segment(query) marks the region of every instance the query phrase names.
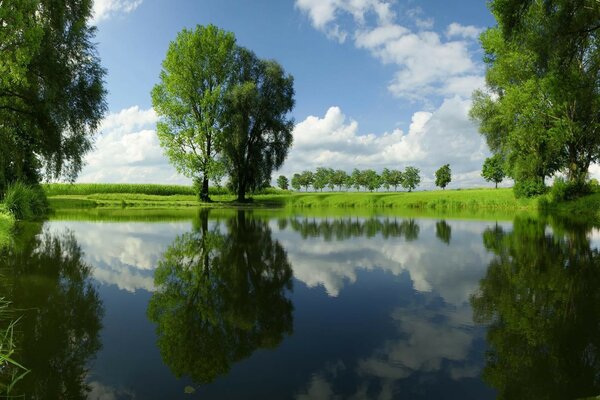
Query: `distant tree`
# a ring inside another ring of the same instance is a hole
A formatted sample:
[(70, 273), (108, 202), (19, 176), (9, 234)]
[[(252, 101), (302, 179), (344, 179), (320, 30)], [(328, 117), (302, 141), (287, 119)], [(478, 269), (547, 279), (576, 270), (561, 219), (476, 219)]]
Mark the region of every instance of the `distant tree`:
[(169, 46), (160, 75), (160, 82), (152, 89), (152, 103), (160, 119), (156, 126), (160, 144), (170, 161), (180, 173), (201, 182), (199, 196), (202, 201), (209, 201), (209, 180), (223, 175), (222, 164), (218, 158), (220, 144), (223, 134), (222, 118), (226, 108), (225, 95), (232, 85), (235, 71), (236, 41), (233, 34), (222, 30), (212, 25), (198, 26), (194, 30), (183, 29)]
[(341, 191), (342, 185), (343, 187), (346, 183), (348, 179), (348, 174), (343, 170), (335, 170), (332, 175), (331, 179), (331, 183), (336, 186), (337, 186), (339, 191)]
[(444, 190), (447, 185), (451, 182), (451, 170), (449, 164), (446, 164), (441, 167), (435, 172), (435, 182), (436, 186), (440, 187)]
[(295, 173), (292, 178), (291, 181), (291, 185), (294, 190), (299, 191), (301, 191), (300, 190), (302, 186), (302, 178), (300, 174), (296, 173)]
[(332, 191), (333, 191), (336, 185), (334, 182), (334, 176), (335, 172), (332, 168), (328, 168), (328, 181), (327, 186), (331, 192)]
[(370, 191), (376, 190), (380, 188), (381, 186), (381, 179), (379, 175), (375, 171), (371, 169), (366, 170), (361, 173), (364, 184), (364, 186)]
[(289, 186), (289, 183), (288, 178), (283, 175), (280, 175), (278, 178), (277, 183), (280, 189), (281, 188), (283, 190), (288, 190)]
[(391, 172), (388, 168), (384, 168), (380, 176), (382, 185), (386, 190), (389, 190), (390, 186), (392, 186), (390, 182), (391, 180)]
[(313, 185), (313, 189), (322, 191), (324, 187), (330, 183), (332, 173), (331, 169), (323, 167), (318, 167), (314, 175)]
[(499, 183), (504, 179), (505, 173), (503, 167), (503, 159), (500, 154), (496, 154), (491, 157), (486, 158), (482, 170), (482, 176), (486, 181), (490, 181), (495, 183), (495, 188), (497, 188)]
[(391, 170), (389, 174), (389, 185), (394, 187), (394, 191), (397, 191), (397, 187), (402, 184), (403, 179), (403, 175), (402, 171), (398, 170)]
[(403, 174), (402, 186), (410, 192), (418, 186), (421, 180), (420, 174), (420, 170), (418, 168), (411, 166), (407, 166)]
[(363, 182), (362, 174), (360, 170), (356, 168), (352, 171), (351, 178), (352, 186), (358, 191), (360, 191), (361, 186), (363, 186), (362, 182)]
[(308, 187), (312, 185), (314, 181), (314, 173), (310, 171), (306, 170), (300, 174), (300, 185), (305, 188), (305, 191), (308, 191)]
[(236, 188), (238, 201), (245, 201), (246, 192), (255, 188), (263, 182), (270, 180), (271, 174), (283, 164), (293, 140), (292, 133), (294, 123), (289, 114), (294, 105), (293, 77), (285, 72), (278, 62), (271, 60), (263, 60), (247, 49), (237, 48), (236, 55), (234, 84), (227, 93), (225, 100), (224, 126), (221, 144), (226, 167), (232, 182)]

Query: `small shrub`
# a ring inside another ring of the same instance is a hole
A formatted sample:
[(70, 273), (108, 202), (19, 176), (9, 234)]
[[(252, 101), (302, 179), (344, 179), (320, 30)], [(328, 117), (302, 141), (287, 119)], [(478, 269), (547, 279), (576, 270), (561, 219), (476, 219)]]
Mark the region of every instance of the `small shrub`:
[(5, 209), (11, 213), (16, 219), (35, 219), (44, 216), (48, 209), (48, 202), (43, 190), (38, 186), (31, 186), (20, 182), (16, 182), (8, 187), (3, 200)]
[(516, 198), (532, 197), (540, 195), (546, 193), (547, 188), (543, 182), (539, 180), (533, 179), (524, 179), (516, 182), (513, 188), (514, 193)]
[(568, 181), (561, 177), (556, 178), (550, 191), (550, 197), (553, 202), (557, 202), (573, 200), (583, 195), (593, 192), (593, 187), (591, 181), (583, 184), (579, 184), (575, 182)]

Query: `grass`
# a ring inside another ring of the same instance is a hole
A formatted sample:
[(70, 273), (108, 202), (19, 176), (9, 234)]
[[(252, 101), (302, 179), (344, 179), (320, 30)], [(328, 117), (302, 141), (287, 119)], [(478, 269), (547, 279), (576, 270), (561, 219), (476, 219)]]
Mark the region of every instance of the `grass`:
[(10, 243), (11, 239), (11, 232), (14, 225), (15, 221), (14, 217), (8, 212), (1, 208), (0, 209), (0, 249), (4, 247)]
[(0, 319), (2, 322), (7, 321), (11, 321), (8, 326), (0, 330), (0, 394), (10, 395), (14, 385), (30, 372), (30, 371), (13, 358), (17, 346), (14, 338), (15, 328), (19, 320), (11, 320), (10, 304), (5, 298), (0, 298)]

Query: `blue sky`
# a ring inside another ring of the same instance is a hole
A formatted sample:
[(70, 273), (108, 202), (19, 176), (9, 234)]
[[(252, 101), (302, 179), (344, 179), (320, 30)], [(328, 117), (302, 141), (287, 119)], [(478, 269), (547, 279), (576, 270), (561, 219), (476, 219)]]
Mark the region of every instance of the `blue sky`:
[(256, 52), (260, 57), (275, 59), (295, 78), (296, 95), (294, 143), (284, 167), (273, 176), (324, 166), (347, 169), (417, 166), (423, 171), (423, 188), (430, 188), (435, 169), (449, 162), (455, 177), (450, 187), (480, 186), (485, 184), (479, 174), (484, 158), (490, 154), (468, 113), (472, 90), (483, 86), (484, 67), (477, 34), (495, 23), (484, 0), (452, 2), (433, 0), (304, 0), (96, 0), (94, 22), (98, 28), (96, 39), (103, 64), (106, 68), (109, 111), (96, 142), (96, 149), (87, 158), (88, 165), (78, 180), (82, 182), (190, 182), (176, 173), (163, 156), (154, 131), (157, 118), (151, 107), (150, 91), (157, 82), (161, 63), (170, 42), (181, 29), (210, 23), (234, 33), (239, 44)]

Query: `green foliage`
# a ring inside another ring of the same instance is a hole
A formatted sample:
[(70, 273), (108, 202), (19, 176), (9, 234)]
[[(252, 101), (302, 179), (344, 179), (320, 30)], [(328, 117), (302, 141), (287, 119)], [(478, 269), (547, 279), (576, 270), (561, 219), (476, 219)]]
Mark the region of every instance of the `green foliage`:
[(331, 176), (331, 182), (330, 182), (332, 186), (337, 186), (339, 191), (341, 191), (343, 186), (347, 186), (349, 182), (350, 177), (349, 176), (344, 170), (335, 170)]
[(159, 82), (152, 90), (152, 100), (154, 108), (160, 117), (157, 128), (160, 144), (168, 158), (178, 171), (188, 177), (200, 180), (200, 198), (204, 201), (209, 201), (208, 180), (220, 181), (224, 171), (223, 166), (218, 157), (220, 149), (219, 145), (222, 140), (223, 118), (225, 111), (225, 97), (234, 83), (236, 42), (233, 34), (219, 29), (212, 24), (206, 27), (198, 26), (193, 30), (183, 29), (170, 45), (162, 65)]
[[(44, 184), (42, 186), (47, 196), (74, 195), (84, 195), (110, 193), (125, 193), (168, 196), (173, 195), (195, 195), (196, 191), (192, 186), (151, 184), (79, 184)], [(224, 194), (228, 193), (226, 189), (210, 188), (210, 194)]]
[(27, 185), (20, 182), (17, 182), (10, 185), (7, 189), (3, 200), (3, 204), (6, 210), (10, 212), (16, 219), (32, 219), (39, 218), (45, 215), (48, 208), (48, 204), (46, 196), (42, 188), (36, 185), (36, 186)]
[(446, 164), (441, 167), (435, 172), (435, 182), (436, 186), (441, 187), (443, 190), (451, 181), (451, 170), (449, 164)]
[(278, 187), (283, 190), (288, 190), (289, 186), (289, 182), (287, 178), (283, 175), (280, 175), (277, 180)]
[(0, 20), (2, 24), (0, 31), (1, 54), (0, 61), (0, 129), (0, 195), (4, 192), (7, 185), (18, 180), (31, 184), (39, 183), (43, 172), (50, 177), (64, 177), (72, 181), (82, 168), (84, 155), (92, 148), (92, 135), (97, 129), (106, 110), (104, 82), (105, 71), (101, 66), (93, 41), (95, 28), (88, 24), (92, 13), (92, 2), (88, 0), (56, 1), (32, 0), (16, 0), (0, 2)]
[(586, 194), (592, 193), (593, 190), (592, 183), (590, 182), (585, 183), (583, 188), (578, 182), (575, 182), (566, 180), (562, 177), (556, 177), (550, 191), (550, 196), (552, 201), (556, 203), (560, 202), (565, 201), (573, 200)]
[(312, 185), (314, 181), (314, 175), (315, 174), (310, 171), (306, 170), (301, 173), (299, 177), (299, 182), (300, 186), (305, 188), (305, 191), (308, 191), (308, 187)]
[(418, 168), (411, 166), (407, 166), (402, 176), (402, 181), (401, 185), (405, 188), (410, 192), (416, 188), (419, 184), (421, 180), (420, 174), (420, 170)]
[(299, 191), (303, 185), (302, 184), (302, 177), (300, 174), (296, 173), (295, 173), (292, 178), (291, 181), (291, 185), (294, 190)]
[(330, 184), (334, 172), (331, 168), (317, 167), (315, 174), (314, 172), (313, 189), (322, 191), (322, 189)]
[(547, 187), (542, 180), (533, 178), (523, 179), (516, 181), (513, 187), (515, 197), (520, 198), (533, 197), (541, 195), (547, 192)]
[(486, 158), (483, 165), (482, 170), (482, 176), (486, 181), (490, 181), (495, 183), (495, 187), (497, 188), (499, 183), (503, 180), (506, 175), (504, 171), (503, 164), (504, 162), (500, 154), (496, 154), (491, 157)]
[(489, 147), (494, 153), (501, 154), (507, 167), (505, 171), (520, 187), (518, 193), (538, 194), (540, 190), (527, 190), (534, 181), (539, 187), (539, 182), (559, 171), (565, 172), (569, 181), (583, 189), (590, 164), (600, 158), (600, 137), (597, 133), (600, 126), (600, 49), (598, 45), (598, 21), (600, 17), (600, 3), (591, 0), (575, 1), (562, 0), (536, 1), (494, 0), (489, 3), (499, 25), (488, 30), (480, 36), (485, 53), (484, 60), (488, 65), (486, 76), (488, 92), (475, 92), (471, 116), (480, 122), (480, 132), (486, 137)]
[(243, 48), (237, 48), (234, 83), (226, 95), (223, 118), (225, 122), (221, 145), (225, 162), (230, 178), (236, 189), (238, 201), (244, 201), (246, 192), (270, 181), (272, 172), (283, 164), (293, 140), (292, 133), (294, 122), (288, 115), (294, 107), (294, 96), (293, 77), (285, 72), (277, 61), (260, 59), (252, 52)]
[(487, 332), (487, 356), (482, 378), (497, 390), (497, 399), (572, 399), (596, 395), (600, 390), (597, 378), (600, 368), (597, 350), (600, 346), (600, 253), (589, 241), (590, 225), (556, 220), (549, 226), (545, 220), (529, 218), (514, 219), (512, 231), (508, 232), (498, 225), (483, 233), (483, 244), (494, 255), (477, 290), (471, 299), (474, 320), (485, 325)]
[(227, 220), (226, 229), (218, 225), (209, 228), (207, 209), (200, 214), (194, 231), (178, 236), (165, 252), (154, 274), (156, 289), (148, 305), (147, 313), (150, 320), (156, 324), (157, 342), (163, 361), (177, 377), (188, 376), (196, 383), (207, 383), (228, 372), (233, 364), (248, 357), (256, 350), (262, 348), (275, 348), (293, 329), (293, 304), (285, 295), (292, 289), (292, 269), (284, 249), (272, 236), (267, 223), (257, 218), (247, 218), (243, 210)]
[(375, 171), (371, 169), (367, 169), (361, 173), (361, 179), (365, 188), (372, 192), (372, 191), (376, 190), (380, 188), (382, 183), (381, 177)]

